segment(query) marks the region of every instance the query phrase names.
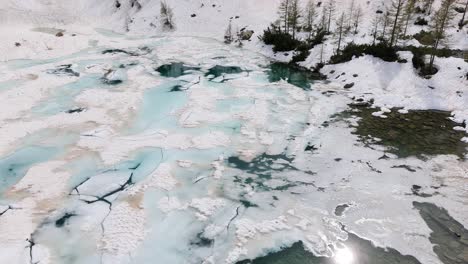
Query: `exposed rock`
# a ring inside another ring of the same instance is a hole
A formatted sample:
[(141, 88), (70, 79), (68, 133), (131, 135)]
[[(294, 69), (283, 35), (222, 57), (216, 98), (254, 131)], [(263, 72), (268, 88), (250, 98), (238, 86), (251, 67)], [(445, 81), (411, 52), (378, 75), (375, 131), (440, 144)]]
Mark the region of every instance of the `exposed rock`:
[(240, 32), (240, 36), (241, 40), (250, 40), (252, 36), (254, 33), (254, 31), (252, 30), (245, 30)]
[(68, 110), (65, 112), (69, 114), (75, 113), (79, 113), (85, 110), (84, 108), (76, 108)]
[(344, 87), (346, 89), (352, 88), (353, 87), (355, 83), (353, 82), (351, 83), (345, 84)]
[(54, 74), (60, 76), (70, 76), (79, 77), (80, 75), (79, 73), (74, 71), (71, 69), (72, 65), (70, 64), (66, 64), (62, 65), (56, 66), (58, 67), (54, 69), (50, 69), (46, 70), (46, 73), (50, 74)]

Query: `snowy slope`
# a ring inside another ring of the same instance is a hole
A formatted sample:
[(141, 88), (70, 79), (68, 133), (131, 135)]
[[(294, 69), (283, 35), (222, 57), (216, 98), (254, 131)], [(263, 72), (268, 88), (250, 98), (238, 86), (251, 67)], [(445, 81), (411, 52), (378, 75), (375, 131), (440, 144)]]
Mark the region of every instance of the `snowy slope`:
[[(116, 7), (116, 0), (104, 0), (100, 1), (88, 0), (69, 1), (53, 0), (31, 0), (25, 1), (5, 0), (0, 2), (0, 20), (3, 25), (32, 24), (36, 26), (62, 26), (72, 24), (77, 24), (108, 28), (120, 32), (126, 32), (128, 23), (128, 30), (136, 34), (159, 34), (162, 30), (159, 22), (160, 12), (160, 0), (138, 0), (142, 4), (140, 8), (126, 0), (120, 0), (120, 6)], [(278, 0), (243, 0), (233, 1), (211, 0), (171, 0), (166, 2), (173, 8), (177, 30), (177, 34), (217, 37), (222, 38), (231, 17), (239, 27), (248, 27), (259, 31), (265, 27), (274, 20)]]

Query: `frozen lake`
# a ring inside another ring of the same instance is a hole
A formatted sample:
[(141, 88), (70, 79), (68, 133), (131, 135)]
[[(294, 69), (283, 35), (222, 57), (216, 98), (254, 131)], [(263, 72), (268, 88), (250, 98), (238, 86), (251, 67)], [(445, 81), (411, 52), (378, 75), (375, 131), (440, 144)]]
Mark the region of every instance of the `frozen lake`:
[[(0, 263), (172, 263), (331, 263), (340, 264), (385, 263), (468, 263), (468, 213), (466, 209), (468, 198), (468, 164), (459, 124), (449, 120), (449, 113), (419, 113), (417, 119), (391, 108), (388, 119), (372, 114), (372, 108), (359, 111), (349, 105), (356, 102), (342, 89), (331, 85), (306, 72), (270, 61), (257, 53), (229, 46), (208, 38), (172, 37), (133, 39), (112, 35), (116, 40), (104, 45), (91, 41), (89, 48), (66, 56), (41, 60), (15, 60), (0, 63), (0, 96), (4, 110), (0, 116)], [(430, 145), (429, 150), (421, 148), (420, 144)]]

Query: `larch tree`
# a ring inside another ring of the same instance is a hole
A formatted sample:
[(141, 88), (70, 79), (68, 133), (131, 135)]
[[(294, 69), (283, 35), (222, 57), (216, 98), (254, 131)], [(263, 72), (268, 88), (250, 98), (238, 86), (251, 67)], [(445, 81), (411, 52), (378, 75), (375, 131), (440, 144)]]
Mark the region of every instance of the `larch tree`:
[(401, 31), (402, 24), (403, 12), (406, 0), (392, 0), (392, 3), (390, 11), (392, 26), (391, 24), (390, 39), (389, 45), (392, 46), (396, 45), (397, 42)]
[(404, 23), (405, 23), (404, 27), (403, 36), (406, 36), (409, 23), (413, 15), (414, 10), (416, 2), (416, 0), (408, 0), (404, 8), (404, 15), (403, 13), (404, 19)]
[(336, 5), (335, 0), (329, 0), (328, 4), (326, 8), (327, 12), (327, 20), (328, 18), (327, 25), (327, 33), (330, 33), (331, 22), (334, 15), (335, 9), (336, 9)]
[(296, 33), (299, 26), (299, 20), (301, 16), (301, 13), (299, 5), (299, 0), (288, 0), (290, 1), (290, 5), (288, 15), (288, 24), (292, 31), (292, 35), (293, 39), (295, 39)]
[(242, 36), (242, 30), (241, 32), (237, 26), (236, 28), (236, 37), (235, 42), (236, 42), (238, 47), (243, 47)]
[(308, 38), (310, 39), (312, 35), (314, 24), (315, 18), (317, 14), (317, 13), (314, 0), (309, 0), (306, 6), (304, 15), (303, 28), (308, 32), (309, 32)]
[(450, 22), (455, 16), (452, 8), (456, 0), (443, 0), (440, 7), (434, 14), (432, 24), (431, 26), (434, 38), (434, 44), (432, 45), (432, 49), (428, 71), (433, 72), (433, 66), (437, 50), (443, 39), (446, 38), (446, 31), (450, 24)]
[(171, 30), (175, 28), (174, 20), (174, 16), (172, 8), (164, 1), (161, 1), (160, 13), (161, 17), (161, 21), (163, 28)]
[(232, 27), (232, 23), (231, 20), (230, 20), (227, 28), (224, 35), (224, 41), (227, 45), (228, 44), (232, 43), (233, 39)]
[(372, 20), (373, 27), (372, 32), (373, 41), (372, 45), (375, 45), (378, 33), (379, 27), (382, 22), (382, 15), (380, 13), (376, 13), (374, 18)]
[(385, 12), (384, 10), (383, 20), (382, 18), (383, 23), (382, 24), (381, 39), (385, 41), (386, 42), (389, 40), (387, 39), (386, 39), (388, 27), (391, 22), (390, 15), (390, 13), (387, 9)]
[(354, 15), (355, 0), (352, 0), (350, 4), (350, 7), (348, 13), (348, 17), (347, 15), (348, 19), (346, 29), (346, 31), (350, 31), (352, 26), (352, 22)]
[(358, 6), (356, 9), (356, 10), (353, 17), (353, 23), (354, 29), (353, 34), (357, 34), (358, 32), (359, 25), (361, 21), (362, 13), (363, 13), (362, 10), (361, 6)]
[(336, 23), (337, 29), (336, 27), (338, 37), (336, 54), (339, 54), (341, 47), (342, 39), (345, 28), (344, 29), (345, 18), (345, 14), (346, 13), (342, 12)]
[(323, 31), (326, 31), (327, 29), (327, 9), (325, 5), (321, 5), (323, 6), (322, 8), (322, 12), (320, 26)]
[(284, 32), (289, 33), (289, 15), (290, 1), (292, 0), (284, 0), (280, 3), (278, 11), (280, 22), (281, 20), (280, 24), (284, 24), (283, 25)]
[(432, 10), (432, 8), (434, 0), (424, 0), (424, 4), (423, 6), (426, 14), (429, 15), (431, 14)]

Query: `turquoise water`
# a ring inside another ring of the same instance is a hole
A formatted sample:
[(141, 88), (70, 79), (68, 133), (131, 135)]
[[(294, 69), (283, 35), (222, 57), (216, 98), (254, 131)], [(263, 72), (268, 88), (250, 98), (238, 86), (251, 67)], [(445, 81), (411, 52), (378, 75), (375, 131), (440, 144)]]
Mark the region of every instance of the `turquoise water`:
[(0, 92), (7, 90), (12, 89), (16, 87), (21, 86), (21, 85), (26, 82), (23, 80), (9, 80), (1, 82), (0, 83)]
[(158, 128), (161, 129), (175, 129), (178, 125), (177, 121), (171, 116), (171, 112), (181, 108), (185, 105), (188, 99), (186, 94), (182, 93), (172, 93), (168, 91), (178, 82), (175, 81), (169, 81), (151, 89), (145, 93), (142, 105), (134, 123), (128, 133), (134, 133), (145, 130)]
[(74, 107), (74, 98), (79, 94), (85, 90), (101, 86), (100, 80), (100, 76), (95, 74), (80, 77), (77, 81), (64, 85), (55, 89), (53, 94), (49, 98), (35, 106), (30, 110), (34, 113), (41, 115), (54, 115), (65, 111), (70, 109)]
[(311, 83), (317, 80), (321, 80), (322, 78), (315, 74), (310, 71), (291, 65), (283, 63), (272, 63), (269, 68), (268, 73), (268, 77), (270, 82), (276, 82), (282, 80), (287, 80), (288, 83), (292, 84), (301, 88), (307, 90), (311, 89)]
[(4, 191), (8, 189), (15, 184), (24, 177), (29, 169), (33, 166), (39, 163), (47, 161), (55, 157), (62, 151), (60, 148), (54, 147), (28, 146), (20, 149), (6, 157), (0, 159), (0, 195), (2, 195)]

